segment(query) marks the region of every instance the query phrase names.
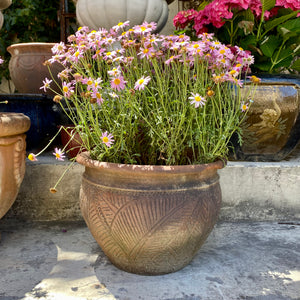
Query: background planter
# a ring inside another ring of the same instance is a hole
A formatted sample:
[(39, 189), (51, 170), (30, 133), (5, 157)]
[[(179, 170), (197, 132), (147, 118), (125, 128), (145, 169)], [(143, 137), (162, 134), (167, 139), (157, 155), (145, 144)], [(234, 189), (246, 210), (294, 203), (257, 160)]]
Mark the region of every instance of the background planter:
[(157, 23), (157, 33), (164, 28), (168, 18), (168, 3), (164, 0), (78, 0), (76, 6), (76, 16), (77, 20), (81, 26), (87, 26), (91, 29), (97, 30), (102, 27), (109, 29), (120, 22), (123, 22), (129, 20), (131, 26), (142, 24), (144, 21)]
[(105, 163), (89, 159), (88, 152), (77, 155), (77, 161), (85, 166), (80, 193), (80, 205), (83, 216), (92, 234), (112, 263), (121, 269), (133, 273), (149, 275), (165, 274), (179, 270), (190, 262), (206, 239), (216, 223), (221, 203), (221, 192), (217, 170), (223, 167), (224, 163), (220, 161), (211, 164), (184, 166), (154, 166), (128, 165)]
[(82, 140), (79, 134), (75, 130), (75, 129), (74, 125), (68, 125), (66, 126), (62, 126), (65, 128), (60, 131), (61, 140), (63, 148), (66, 146), (65, 152), (69, 158), (75, 158), (79, 152), (86, 151), (85, 149), (82, 149)]
[(66, 117), (58, 103), (53, 102), (52, 97), (46, 95), (36, 94), (0, 94), (0, 101), (8, 100), (8, 104), (4, 104), (0, 105), (0, 111), (25, 113), (24, 114), (31, 118), (31, 125), (30, 129), (27, 133), (27, 151), (40, 150), (47, 145), (49, 141), (56, 133), (58, 124), (66, 124), (67, 122)]
[[(7, 49), (11, 56), (9, 63), (9, 69), (12, 80), (19, 94), (20, 93), (41, 94), (43, 93), (51, 95), (55, 94), (49, 90), (46, 92), (40, 89), (46, 77), (51, 79), (51, 76), (49, 72), (48, 67), (44, 65), (44, 62), (53, 56), (51, 49), (56, 43), (20, 43), (11, 45)], [(51, 65), (51, 72), (56, 80), (57, 74), (63, 70), (64, 68), (57, 63)], [(54, 84), (50, 86), (55, 90), (60, 91)]]
[(30, 119), (22, 113), (0, 113), (0, 218), (2, 218), (13, 204), (16, 198), (25, 173), (25, 149), (26, 151), (25, 132), (30, 128)]
[[(262, 83), (257, 86), (254, 96), (250, 97), (253, 101), (246, 118), (242, 125), (243, 131), (243, 143), (241, 147), (234, 140), (234, 152), (231, 159), (254, 161), (278, 161), (283, 159), (288, 156), (300, 141), (300, 95), (299, 91), (300, 87), (300, 77), (271, 76), (269, 77), (263, 77)], [(247, 91), (247, 87), (243, 88)]]

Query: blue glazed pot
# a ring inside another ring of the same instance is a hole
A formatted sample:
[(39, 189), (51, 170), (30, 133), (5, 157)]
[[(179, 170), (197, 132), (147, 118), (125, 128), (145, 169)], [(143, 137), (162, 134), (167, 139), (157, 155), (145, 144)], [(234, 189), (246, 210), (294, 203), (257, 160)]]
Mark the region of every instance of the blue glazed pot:
[(57, 125), (66, 124), (66, 118), (59, 104), (53, 102), (52, 97), (42, 94), (14, 94), (0, 94), (0, 101), (8, 100), (8, 104), (0, 104), (0, 112), (19, 112), (28, 116), (31, 121), (31, 125), (30, 129), (27, 133), (27, 151), (37, 151), (42, 149), (57, 132)]
[[(242, 125), (243, 133), (243, 144), (239, 145), (233, 137), (233, 152), (230, 159), (236, 160), (255, 161), (279, 161), (284, 159), (296, 148), (300, 141), (300, 76), (278, 75), (274, 76), (270, 75), (256, 75), (262, 79), (261, 83), (257, 87), (255, 93), (252, 97), (253, 102)], [(247, 85), (243, 88), (247, 91)]]

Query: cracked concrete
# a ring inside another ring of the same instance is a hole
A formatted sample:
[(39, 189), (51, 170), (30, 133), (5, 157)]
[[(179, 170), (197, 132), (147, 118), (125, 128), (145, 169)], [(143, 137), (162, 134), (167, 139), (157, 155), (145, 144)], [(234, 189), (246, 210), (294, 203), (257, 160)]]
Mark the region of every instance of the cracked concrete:
[(158, 299), (163, 300), (217, 300), (221, 299), (274, 300), (300, 300), (300, 224), (296, 222), (290, 224), (243, 222), (219, 222), (193, 261), (185, 268), (175, 273), (161, 276), (144, 276), (127, 273), (118, 269), (111, 264), (91, 235), (85, 224), (81, 223), (17, 223), (11, 220), (0, 220), (0, 230), (2, 234), (0, 245), (0, 300), (7, 300), (87, 300), (110, 299), (133, 300), (137, 299), (148, 300)]

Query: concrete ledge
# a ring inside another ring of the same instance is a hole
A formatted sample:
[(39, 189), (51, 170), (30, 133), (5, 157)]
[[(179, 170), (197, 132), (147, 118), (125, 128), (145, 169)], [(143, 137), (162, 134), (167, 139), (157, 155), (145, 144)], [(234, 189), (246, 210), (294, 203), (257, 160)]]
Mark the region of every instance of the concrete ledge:
[[(233, 221), (243, 220), (260, 221), (285, 221), (300, 220), (300, 150), (294, 156), (287, 161), (277, 162), (229, 162), (225, 168), (219, 171), (223, 198), (223, 203), (220, 216), (220, 220)], [(4, 218), (16, 218), (21, 220), (40, 221), (82, 221), (79, 205), (79, 194), (81, 179), (84, 167), (75, 163), (58, 187), (58, 193), (51, 194), (49, 190), (68, 166), (68, 162), (58, 162), (54, 160), (52, 155), (46, 155), (34, 163), (28, 161), (26, 165), (26, 173), (17, 198), (13, 206)]]

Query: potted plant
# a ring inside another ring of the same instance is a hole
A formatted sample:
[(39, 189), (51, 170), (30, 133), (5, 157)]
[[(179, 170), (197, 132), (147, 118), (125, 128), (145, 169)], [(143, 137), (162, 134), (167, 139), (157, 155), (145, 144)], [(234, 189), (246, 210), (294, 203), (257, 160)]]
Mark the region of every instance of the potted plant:
[[(202, 35), (194, 42), (187, 36), (165, 36), (152, 33), (156, 24), (143, 23), (127, 30), (129, 21), (115, 26), (110, 30), (91, 31), (85, 26), (69, 37), (68, 47), (60, 43), (54, 49), (54, 55), (50, 62), (59, 62), (66, 67), (59, 80), (46, 78), (44, 87), (49, 89), (56, 81), (61, 87), (61, 93), (54, 96), (54, 101), (59, 102), (74, 125), (84, 147), (87, 151), (77, 155), (76, 161), (85, 166), (80, 195), (80, 206), (85, 220), (92, 234), (111, 261), (121, 269), (138, 274), (162, 274), (176, 271), (190, 262), (211, 231), (217, 219), (221, 203), (221, 193), (217, 171), (225, 166), (229, 141), (233, 133), (241, 131), (239, 127), (250, 105), (247, 95), (241, 96), (242, 80), (254, 58), (242, 50), (236, 55), (226, 46), (213, 40), (210, 35)], [(56, 149), (54, 154), (57, 159), (64, 159), (63, 149)], [(29, 160), (36, 160), (37, 154), (30, 153)], [(55, 193), (56, 186), (50, 190)]]
[[(22, 0), (13, 2), (9, 9), (6, 10), (4, 16), (4, 25), (0, 32), (0, 54), (4, 60), (4, 64), (0, 68), (0, 78), (5, 78), (8, 80), (12, 80), (18, 93), (27, 94), (41, 94), (42, 92), (39, 88), (44, 78), (50, 75), (47, 67), (43, 65), (44, 61), (50, 58), (52, 54), (51, 49), (54, 45), (53, 42), (60, 41), (60, 25), (57, 16), (57, 11), (59, 7), (59, 0), (48, 2), (37, 0), (30, 1), (26, 0)], [(57, 73), (61, 70), (53, 65), (52, 72)]]
[(215, 0), (211, 2), (205, 2), (200, 5), (199, 11), (191, 10), (179, 12), (175, 17), (173, 22), (177, 29), (177, 33), (186, 33), (194, 38), (199, 34), (204, 32), (213, 33), (216, 38), (229, 46), (236, 45), (251, 52), (255, 59), (251, 69), (253, 73), (264, 72), (258, 76), (263, 79), (253, 98), (253, 104), (243, 124), (243, 145), (235, 144), (234, 158), (241, 159), (266, 161), (283, 159), (296, 147), (300, 139), (299, 93), (300, 79), (299, 75), (289, 75), (300, 71), (300, 45), (300, 5), (299, 1), (273, 0), (250, 0), (239, 2), (232, 0)]

